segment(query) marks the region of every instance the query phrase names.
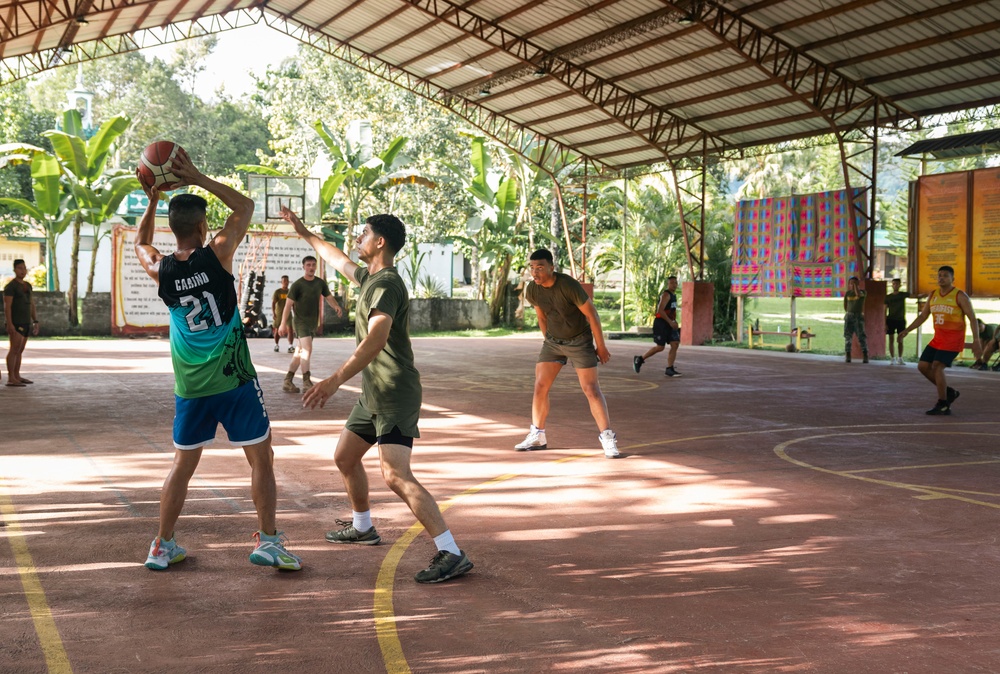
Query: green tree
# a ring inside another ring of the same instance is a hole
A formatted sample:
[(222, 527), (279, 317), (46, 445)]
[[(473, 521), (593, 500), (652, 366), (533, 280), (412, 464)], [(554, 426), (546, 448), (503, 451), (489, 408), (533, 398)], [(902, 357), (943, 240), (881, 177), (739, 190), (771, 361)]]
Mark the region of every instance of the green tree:
[[(259, 106), (253, 102), (235, 102), (225, 97), (215, 100), (202, 100), (215, 92), (197, 91), (197, 76), (204, 68), (204, 59), (212, 52), (214, 35), (184, 44), (170, 63), (159, 58), (147, 59), (140, 53), (121, 54), (82, 64), (83, 86), (93, 93), (93, 118), (99, 120), (119, 115), (130, 118), (133, 122), (116, 143), (112, 165), (131, 168), (135, 165), (143, 148), (155, 140), (168, 139), (183, 146), (199, 168), (208, 174), (225, 175), (232, 173), (237, 163), (258, 163), (258, 152), (266, 152), (270, 138), (266, 120)], [(66, 107), (66, 93), (75, 87), (76, 69), (60, 68), (34, 78), (28, 88), (34, 108), (58, 117)]]
[(52, 145), (63, 171), (63, 177), (76, 203), (77, 214), (73, 222), (73, 239), (68, 297), (70, 325), (78, 325), (77, 305), (80, 234), (83, 223), (91, 224), (95, 234), (92, 257), (89, 291), (92, 291), (93, 267), (100, 241), (98, 230), (104, 221), (102, 217), (107, 215), (109, 202), (115, 202), (115, 208), (128, 192), (139, 187), (137, 179), (131, 178), (115, 181), (120, 175), (119, 171), (106, 175), (106, 168), (113, 144), (130, 126), (129, 118), (118, 115), (104, 122), (93, 136), (87, 141), (79, 111), (72, 109), (63, 113), (63, 130), (50, 130), (43, 133)]
[[(639, 179), (633, 179), (628, 190), (628, 213), (626, 225), (605, 233), (595, 247), (592, 262), (595, 274), (605, 274), (624, 269), (626, 278), (622, 309), (626, 325), (649, 325), (655, 311), (658, 298), (664, 288), (668, 277), (682, 267), (686, 258), (680, 221), (670, 184), (663, 174), (652, 174)], [(622, 214), (624, 197), (623, 184), (615, 182), (604, 185), (599, 192), (599, 210)]]
[[(31, 185), (33, 201), (19, 197), (0, 197), (0, 204), (11, 208), (19, 212), (44, 231), (48, 255), (53, 255), (58, 238), (76, 217), (76, 210), (69, 205), (70, 197), (65, 194), (61, 183), (62, 169), (57, 158), (53, 155), (33, 146), (7, 144), (0, 147), (0, 168), (16, 164), (30, 164)], [(53, 288), (58, 292), (60, 288), (57, 265), (53, 264), (51, 269)], [(0, 223), (0, 227), (16, 227), (17, 221), (5, 220)]]
[(519, 196), (518, 180), (515, 176), (505, 171), (493, 169), (490, 149), (484, 137), (479, 136), (472, 138), (470, 160), (472, 171), (464, 178), (468, 194), (472, 196), (476, 210), (468, 225), (470, 236), (462, 239), (476, 251), (481, 278), (490, 287), (489, 304), (491, 320), (494, 325), (498, 324), (506, 298), (507, 283), (512, 259), (525, 242), (520, 216), (523, 211)]

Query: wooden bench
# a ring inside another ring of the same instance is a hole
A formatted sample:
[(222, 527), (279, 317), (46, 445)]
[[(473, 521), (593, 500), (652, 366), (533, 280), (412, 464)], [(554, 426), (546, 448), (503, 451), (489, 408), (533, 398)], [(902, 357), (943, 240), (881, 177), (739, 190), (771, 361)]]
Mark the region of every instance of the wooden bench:
[(763, 348), (766, 344), (764, 340), (764, 335), (781, 335), (789, 338), (789, 344), (794, 343), (796, 351), (811, 351), (811, 339), (817, 335), (810, 332), (808, 328), (802, 331), (797, 328), (790, 331), (767, 331), (755, 330), (752, 326), (748, 326), (748, 340), (749, 348), (752, 349), (756, 347)]

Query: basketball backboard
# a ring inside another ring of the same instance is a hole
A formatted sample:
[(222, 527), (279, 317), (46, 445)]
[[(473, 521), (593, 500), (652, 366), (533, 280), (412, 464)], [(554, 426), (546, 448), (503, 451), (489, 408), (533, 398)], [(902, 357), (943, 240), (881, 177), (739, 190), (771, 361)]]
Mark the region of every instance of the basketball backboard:
[(252, 224), (270, 224), (282, 222), (280, 211), (283, 206), (288, 207), (307, 225), (320, 224), (322, 209), (320, 202), (320, 182), (318, 178), (300, 178), (280, 176), (268, 176), (252, 174), (248, 176), (248, 193), (255, 203), (255, 209)]

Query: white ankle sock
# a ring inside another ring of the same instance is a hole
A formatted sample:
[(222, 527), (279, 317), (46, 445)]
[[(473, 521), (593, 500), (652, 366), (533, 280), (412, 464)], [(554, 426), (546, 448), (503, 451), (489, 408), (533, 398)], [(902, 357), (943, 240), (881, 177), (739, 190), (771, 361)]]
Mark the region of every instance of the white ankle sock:
[(358, 532), (365, 532), (372, 528), (371, 511), (370, 510), (362, 512), (352, 511), (353, 519), (353, 525)]
[(434, 543), (439, 551), (447, 551), (456, 555), (461, 555), (461, 551), (457, 545), (453, 536), (449, 529), (434, 538)]

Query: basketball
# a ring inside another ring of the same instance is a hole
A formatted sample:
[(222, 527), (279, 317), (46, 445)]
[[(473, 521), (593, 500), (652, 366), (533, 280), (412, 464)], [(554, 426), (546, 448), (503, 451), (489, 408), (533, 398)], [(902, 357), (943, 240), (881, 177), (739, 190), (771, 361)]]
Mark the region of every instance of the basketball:
[(181, 150), (180, 146), (170, 141), (157, 141), (147, 146), (141, 154), (138, 167), (138, 173), (141, 181), (148, 187), (156, 187), (162, 191), (169, 191), (179, 186), (180, 179), (172, 173), (170, 169), (174, 158), (179, 150)]

